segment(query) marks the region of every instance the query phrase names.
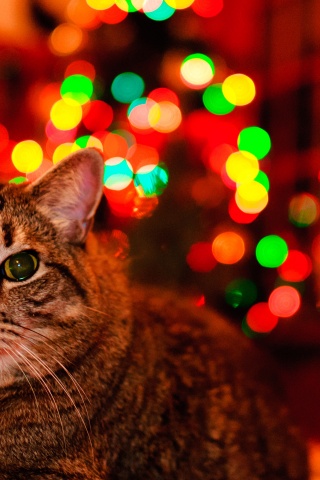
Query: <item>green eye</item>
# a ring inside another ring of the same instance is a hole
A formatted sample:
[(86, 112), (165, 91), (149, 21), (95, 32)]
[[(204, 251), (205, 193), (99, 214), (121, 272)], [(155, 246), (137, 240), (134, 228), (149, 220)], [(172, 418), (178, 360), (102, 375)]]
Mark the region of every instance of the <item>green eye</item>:
[(5, 278), (11, 281), (22, 281), (26, 280), (32, 276), (36, 271), (38, 267), (39, 262), (38, 257), (36, 253), (32, 251), (24, 251), (13, 255), (7, 258), (4, 263), (2, 267), (2, 273)]

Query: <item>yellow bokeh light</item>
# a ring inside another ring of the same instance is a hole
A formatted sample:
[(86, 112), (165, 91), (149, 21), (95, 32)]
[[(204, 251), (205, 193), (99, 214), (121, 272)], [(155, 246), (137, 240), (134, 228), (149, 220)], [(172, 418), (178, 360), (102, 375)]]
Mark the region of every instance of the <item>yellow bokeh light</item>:
[(65, 55), (69, 55), (76, 52), (83, 45), (84, 41), (84, 37), (83, 32), (79, 26), (69, 23), (62, 23), (55, 28), (52, 32), (49, 38), (49, 46), (53, 53), (63, 56)]
[(189, 7), (193, 4), (194, 0), (166, 0), (165, 3), (169, 5), (171, 7), (175, 9), (185, 9)]
[(231, 154), (228, 158), (226, 164), (226, 171), (230, 179), (237, 183), (241, 183), (251, 181), (255, 179), (259, 172), (259, 163), (256, 157), (248, 152), (239, 151)]
[(236, 263), (241, 260), (244, 255), (245, 251), (245, 244), (242, 236), (235, 232), (231, 231), (226, 231), (216, 236), (212, 244), (212, 251), (214, 256), (219, 263), (228, 264), (232, 264)]
[(81, 105), (77, 102), (68, 98), (66, 102), (63, 98), (55, 102), (51, 109), (50, 116), (51, 120), (55, 127), (61, 130), (69, 130), (77, 126), (81, 122), (82, 118), (82, 110)]
[(29, 173), (33, 172), (38, 169), (41, 165), (43, 160), (43, 152), (41, 146), (36, 142), (32, 140), (26, 140), (20, 142), (16, 144), (12, 152), (12, 162), (16, 169), (20, 172), (25, 173)]
[(92, 8), (96, 10), (104, 10), (109, 8), (114, 5), (115, 1), (116, 0), (86, 0), (87, 4)]
[(225, 79), (222, 85), (222, 90), (223, 94), (228, 101), (234, 105), (239, 106), (243, 106), (251, 103), (255, 96), (256, 92), (254, 83), (251, 78), (243, 74), (233, 74)]
[(260, 213), (267, 205), (268, 201), (268, 193), (265, 187), (260, 183), (256, 181), (251, 181), (239, 185), (236, 191), (235, 198), (236, 203), (243, 212), (252, 214), (256, 213)]
[(200, 57), (193, 57), (183, 63), (180, 69), (181, 77), (184, 83), (189, 87), (194, 89), (198, 89), (206, 87), (211, 81), (213, 77), (213, 71), (210, 63), (204, 59)]
[(55, 150), (52, 157), (53, 164), (55, 164), (57, 163), (69, 155), (72, 151), (72, 149), (73, 143), (69, 142), (65, 143), (64, 143), (58, 146)]
[(169, 101), (161, 101), (151, 107), (148, 118), (150, 123), (150, 126), (157, 131), (163, 133), (168, 133), (173, 131), (177, 129), (181, 123), (182, 119), (181, 111), (179, 107), (173, 103)]

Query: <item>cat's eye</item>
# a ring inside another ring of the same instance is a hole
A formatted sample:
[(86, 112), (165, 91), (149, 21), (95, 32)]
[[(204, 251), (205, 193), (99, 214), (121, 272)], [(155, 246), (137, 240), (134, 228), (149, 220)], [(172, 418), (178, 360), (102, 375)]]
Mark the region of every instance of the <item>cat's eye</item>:
[(23, 251), (16, 254), (12, 255), (5, 260), (2, 266), (2, 274), (7, 280), (19, 282), (29, 279), (38, 269), (39, 261), (37, 253), (33, 251)]

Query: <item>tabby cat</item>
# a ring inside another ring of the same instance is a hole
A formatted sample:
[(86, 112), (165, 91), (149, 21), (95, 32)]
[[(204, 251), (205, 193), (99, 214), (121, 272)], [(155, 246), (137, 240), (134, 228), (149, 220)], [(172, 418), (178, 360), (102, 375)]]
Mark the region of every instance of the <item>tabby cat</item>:
[(0, 479), (177, 480), (306, 480), (308, 476), (304, 449), (294, 429), (287, 423), (286, 414), (269, 386), (262, 382), (268, 371), (246, 339), (216, 313), (198, 309), (170, 295), (129, 284), (122, 267), (90, 230), (102, 194), (103, 160), (99, 152), (93, 149), (84, 149), (67, 157), (33, 183), (3, 186), (0, 192), (0, 266), (1, 270), (0, 323)]

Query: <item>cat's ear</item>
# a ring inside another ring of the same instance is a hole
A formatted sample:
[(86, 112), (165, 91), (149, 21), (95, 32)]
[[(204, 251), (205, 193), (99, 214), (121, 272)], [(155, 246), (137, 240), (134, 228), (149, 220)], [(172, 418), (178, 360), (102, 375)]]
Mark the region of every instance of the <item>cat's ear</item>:
[(104, 163), (102, 155), (95, 149), (88, 148), (77, 151), (64, 159), (58, 163), (41, 177), (28, 187), (37, 203), (37, 207), (55, 226), (60, 235), (67, 241), (72, 243), (79, 244), (84, 242), (92, 224), (95, 212), (100, 202), (103, 190), (103, 181)]

